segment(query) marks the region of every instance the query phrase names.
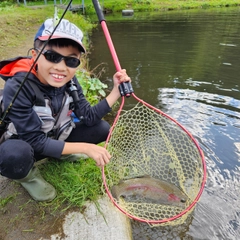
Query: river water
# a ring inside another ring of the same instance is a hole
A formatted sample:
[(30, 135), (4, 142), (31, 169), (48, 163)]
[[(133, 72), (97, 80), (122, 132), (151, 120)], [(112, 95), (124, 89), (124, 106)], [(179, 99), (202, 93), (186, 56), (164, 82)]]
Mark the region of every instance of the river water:
[[(195, 209), (193, 218), (184, 231), (171, 236), (162, 232), (154, 237), (142, 234), (135, 239), (202, 239), (206, 240), (229, 239), (240, 239), (240, 99), (240, 8), (226, 8), (222, 9), (177, 11), (146, 13), (134, 13), (134, 17), (122, 17), (121, 14), (106, 16), (107, 24), (121, 64), (122, 68), (126, 68), (128, 73), (132, 80), (132, 84), (136, 95), (140, 98), (163, 111), (175, 119), (181, 124), (196, 138), (205, 154), (208, 176), (205, 189)], [(105, 71), (100, 78), (112, 88), (111, 76), (116, 71), (100, 25), (91, 35), (92, 49), (90, 56), (90, 67), (94, 68), (101, 63), (96, 72), (104, 67)], [(125, 109), (131, 108), (137, 102), (132, 98), (127, 98), (125, 102)]]

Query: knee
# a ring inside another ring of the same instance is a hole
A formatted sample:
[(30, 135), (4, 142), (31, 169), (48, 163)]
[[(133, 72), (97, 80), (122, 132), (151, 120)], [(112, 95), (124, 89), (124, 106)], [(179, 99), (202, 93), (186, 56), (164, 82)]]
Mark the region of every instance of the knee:
[(34, 162), (34, 152), (32, 148), (29, 144), (24, 141), (17, 139), (9, 139), (1, 144), (0, 147), (0, 174), (8, 178), (15, 179), (20, 179), (25, 177), (33, 166)]
[(109, 134), (110, 127), (109, 123), (103, 120), (101, 122), (101, 128), (103, 132), (106, 136)]
[(110, 127), (109, 123), (103, 120), (101, 122), (93, 127), (90, 128), (92, 128), (90, 134), (89, 133), (89, 138), (87, 142), (91, 142), (95, 144), (97, 144), (106, 141), (107, 138), (109, 133)]
[(100, 124), (100, 128), (99, 126), (101, 138), (100, 142), (103, 141), (105, 141), (106, 140), (109, 133), (110, 127), (109, 123), (103, 120), (102, 120)]

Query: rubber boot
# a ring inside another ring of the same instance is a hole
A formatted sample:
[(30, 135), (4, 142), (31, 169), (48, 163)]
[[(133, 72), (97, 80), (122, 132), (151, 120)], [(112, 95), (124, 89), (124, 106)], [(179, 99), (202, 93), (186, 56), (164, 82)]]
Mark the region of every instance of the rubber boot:
[(17, 180), (16, 181), (20, 183), (28, 192), (34, 200), (39, 201), (49, 201), (53, 200), (56, 196), (57, 194), (55, 189), (52, 185), (45, 181), (41, 175), (39, 170), (37, 167), (33, 167), (25, 178)]

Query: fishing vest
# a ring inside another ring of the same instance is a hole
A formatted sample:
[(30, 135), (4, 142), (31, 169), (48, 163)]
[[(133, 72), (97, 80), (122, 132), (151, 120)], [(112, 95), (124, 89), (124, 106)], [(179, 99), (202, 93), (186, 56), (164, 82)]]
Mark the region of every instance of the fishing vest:
[[(73, 100), (69, 93), (65, 92), (65, 96), (64, 96), (61, 109), (59, 113), (54, 117), (53, 116), (51, 108), (49, 99), (45, 98), (43, 94), (39, 89), (35, 83), (29, 81), (29, 82), (35, 93), (36, 98), (33, 106), (33, 110), (35, 111), (39, 118), (41, 122), (41, 130), (49, 137), (59, 140), (65, 140), (70, 134), (75, 125), (73, 121), (72, 115)], [(0, 139), (0, 143), (13, 136), (17, 136), (17, 132), (13, 123), (11, 121), (7, 127), (6, 131), (2, 132), (2, 136)], [(0, 102), (2, 98), (1, 90), (0, 91)], [(2, 112), (2, 107), (1, 110)]]

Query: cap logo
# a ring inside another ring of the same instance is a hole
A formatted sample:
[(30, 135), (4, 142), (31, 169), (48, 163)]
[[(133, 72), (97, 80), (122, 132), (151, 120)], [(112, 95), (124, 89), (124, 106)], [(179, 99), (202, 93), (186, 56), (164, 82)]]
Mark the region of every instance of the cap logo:
[[(74, 38), (81, 42), (83, 36), (82, 34), (76, 26), (71, 23), (67, 21), (61, 21), (61, 23), (60, 23), (55, 31), (55, 33), (65, 34)], [(49, 27), (44, 30), (44, 34), (49, 35), (52, 33), (53, 29), (53, 25), (52, 23)]]

